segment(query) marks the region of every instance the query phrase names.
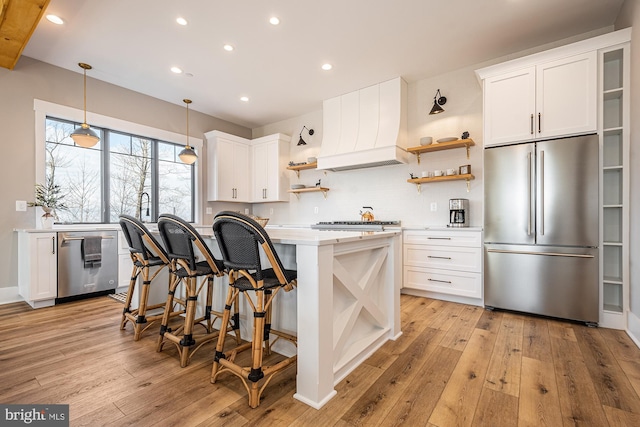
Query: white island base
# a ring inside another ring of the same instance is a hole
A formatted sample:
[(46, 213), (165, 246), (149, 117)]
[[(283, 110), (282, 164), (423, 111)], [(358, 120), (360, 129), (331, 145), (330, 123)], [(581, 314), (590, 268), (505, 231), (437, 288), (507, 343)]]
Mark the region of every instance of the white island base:
[(296, 262), (298, 275), (297, 298), (297, 390), (293, 397), (318, 410), (336, 394), (334, 386), (338, 383), (388, 340), (398, 338), (400, 334), (401, 232), (366, 232), (322, 231), (303, 229), (287, 229), (274, 227), (267, 230), (274, 243), (285, 245), (295, 245)]

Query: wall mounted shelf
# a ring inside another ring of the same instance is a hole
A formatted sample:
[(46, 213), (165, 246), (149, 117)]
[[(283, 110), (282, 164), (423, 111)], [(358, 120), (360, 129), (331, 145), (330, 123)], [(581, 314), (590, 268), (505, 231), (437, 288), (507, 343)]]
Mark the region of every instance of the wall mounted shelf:
[(467, 184), (467, 192), (471, 191), (470, 190), (470, 180), (474, 180), (475, 176), (471, 174), (463, 174), (459, 175), (455, 175), (443, 176), (424, 178), (416, 178), (407, 180), (408, 183), (412, 183), (417, 185), (418, 193), (422, 192), (421, 191), (421, 184), (448, 181), (465, 180)]
[(466, 147), (467, 160), (470, 157), (469, 150), (470, 147), (475, 145), (475, 142), (471, 139), (461, 139), (453, 141), (440, 143), (433, 143), (429, 145), (412, 147), (407, 148), (407, 152), (417, 155), (418, 164), (420, 164), (420, 154), (425, 153), (438, 151)]
[(299, 165), (293, 166), (288, 166), (286, 170), (290, 170), (295, 171), (299, 179), (300, 171), (303, 170), (316, 169), (317, 167), (317, 162), (313, 162), (315, 163), (307, 163)]
[(327, 192), (331, 189), (324, 187), (308, 187), (310, 188), (305, 188), (288, 190), (289, 193), (293, 193), (294, 194), (299, 198), (301, 193), (318, 192), (322, 192), (324, 196), (325, 200), (327, 196)]

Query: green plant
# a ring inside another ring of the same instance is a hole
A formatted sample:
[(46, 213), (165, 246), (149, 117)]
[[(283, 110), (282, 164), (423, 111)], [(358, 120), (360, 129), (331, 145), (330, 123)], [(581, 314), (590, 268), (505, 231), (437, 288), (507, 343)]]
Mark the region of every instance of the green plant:
[(65, 196), (61, 193), (62, 189), (59, 185), (55, 185), (51, 179), (47, 179), (46, 184), (36, 184), (35, 189), (35, 201), (27, 203), (30, 206), (38, 206), (43, 207), (44, 210), (66, 210), (67, 208), (62, 201)]

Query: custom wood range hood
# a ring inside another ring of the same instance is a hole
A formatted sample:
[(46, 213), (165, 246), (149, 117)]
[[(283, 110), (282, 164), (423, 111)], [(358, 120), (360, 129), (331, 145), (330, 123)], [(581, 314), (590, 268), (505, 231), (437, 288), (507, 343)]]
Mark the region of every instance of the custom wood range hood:
[(6, 68), (10, 70), (14, 68), (30, 38), (49, 4), (50, 0), (0, 0), (0, 67)]

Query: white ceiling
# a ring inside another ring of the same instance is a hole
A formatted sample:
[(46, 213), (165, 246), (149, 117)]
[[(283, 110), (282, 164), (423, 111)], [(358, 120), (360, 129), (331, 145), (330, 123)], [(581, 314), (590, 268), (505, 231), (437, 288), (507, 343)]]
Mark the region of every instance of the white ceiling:
[[(43, 18), (22, 54), (79, 73), (78, 62), (86, 62), (94, 67), (89, 76), (179, 105), (185, 97), (193, 100), (192, 109), (252, 128), (322, 109), (322, 100), (400, 76), (411, 82), (593, 30), (612, 25), (624, 0), (193, 0), (187, 1), (165, 0), (51, 0), (47, 12), (63, 17), (65, 26), (56, 26)], [(177, 65), (192, 76), (172, 74), (169, 69)], [(267, 20), (276, 14), (282, 23), (273, 27)], [(235, 52), (226, 52), (221, 48), (226, 42), (235, 45)], [(190, 23), (186, 28), (175, 23), (179, 15)], [(335, 67), (327, 73), (320, 68), (326, 61)], [(240, 96), (249, 96), (250, 102), (240, 102)]]

